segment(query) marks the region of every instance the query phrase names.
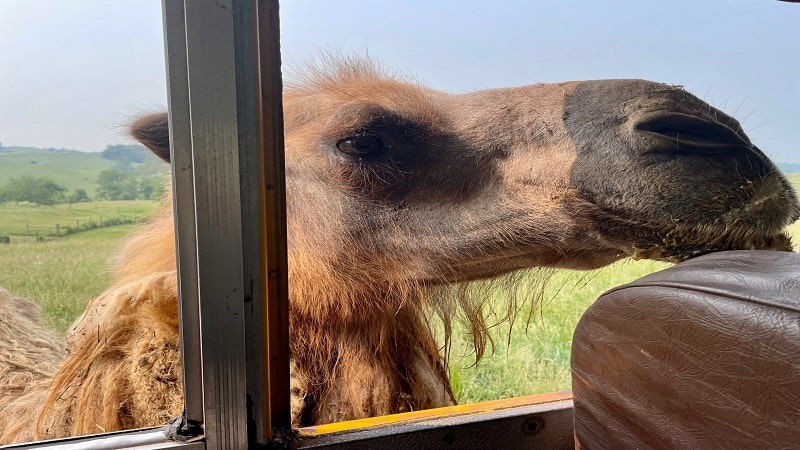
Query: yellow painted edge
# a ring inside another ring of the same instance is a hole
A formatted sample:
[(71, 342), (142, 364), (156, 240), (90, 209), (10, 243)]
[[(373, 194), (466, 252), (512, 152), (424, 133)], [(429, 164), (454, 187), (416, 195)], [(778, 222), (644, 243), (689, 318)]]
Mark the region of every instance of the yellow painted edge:
[(572, 391), (560, 391), (512, 398), (430, 409), (375, 417), (300, 428), (298, 432), (301, 437), (314, 437), (326, 434), (357, 430), (372, 427), (377, 427), (406, 422), (413, 422), (428, 419), (435, 419), (472, 414), (485, 413), (523, 406), (527, 406), (568, 400), (572, 399)]

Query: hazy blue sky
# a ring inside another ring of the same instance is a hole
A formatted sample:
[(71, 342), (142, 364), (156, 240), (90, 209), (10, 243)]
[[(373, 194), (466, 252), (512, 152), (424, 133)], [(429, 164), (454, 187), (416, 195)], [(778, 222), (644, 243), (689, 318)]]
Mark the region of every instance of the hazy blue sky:
[[(613, 78), (644, 78), (681, 85), (739, 118), (755, 143), (778, 161), (800, 163), (800, 5), (769, 0), (598, 1), (329, 1), (289, 0), (282, 5), (284, 61), (302, 63), (323, 49), (376, 55), (385, 65), (413, 75), (434, 88), (457, 92), (483, 88), (580, 79)], [(120, 126), (142, 111), (162, 110), (166, 102), (160, 4), (157, 0), (0, 0), (0, 141), (5, 145), (23, 145), (96, 151), (126, 139)]]

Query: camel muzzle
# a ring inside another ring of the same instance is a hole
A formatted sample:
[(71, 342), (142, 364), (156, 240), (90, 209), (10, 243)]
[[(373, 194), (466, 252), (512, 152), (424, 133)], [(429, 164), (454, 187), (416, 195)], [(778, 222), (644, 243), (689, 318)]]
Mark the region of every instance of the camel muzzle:
[(642, 80), (604, 80), (579, 82), (565, 100), (564, 123), (578, 153), (571, 171), (571, 182), (581, 196), (600, 210), (595, 220), (611, 241), (636, 242), (633, 253), (641, 257), (678, 261), (713, 251), (732, 249), (767, 249), (790, 250), (791, 244), (782, 230), (798, 218), (798, 199), (791, 185), (765, 154), (752, 144), (737, 121), (681, 88)]

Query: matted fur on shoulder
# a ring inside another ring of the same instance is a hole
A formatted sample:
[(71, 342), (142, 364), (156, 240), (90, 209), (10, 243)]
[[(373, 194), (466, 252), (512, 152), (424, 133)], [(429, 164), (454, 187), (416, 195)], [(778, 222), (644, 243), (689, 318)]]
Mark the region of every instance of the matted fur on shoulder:
[(176, 289), (174, 272), (150, 275), (134, 283), (120, 285), (108, 290), (89, 304), (83, 318), (73, 327), (68, 338), (68, 356), (48, 364), (44, 357), (41, 365), (48, 370), (33, 381), (23, 393), (17, 392), (0, 399), (0, 443), (20, 442), (151, 426), (165, 423), (183, 410), (177, 315)]
[[(38, 394), (57, 370), (65, 355), (64, 342), (42, 323), (39, 312), (39, 307), (32, 301), (11, 295), (6, 289), (0, 288), (0, 443), (6, 442), (2, 436), (10, 433), (22, 440), (29, 440), (34, 437), (31, 432), (29, 407), (33, 406), (17, 400), (33, 395), (34, 404), (41, 404), (41, 398)], [(28, 423), (21, 423), (17, 420), (21, 416), (29, 419)]]

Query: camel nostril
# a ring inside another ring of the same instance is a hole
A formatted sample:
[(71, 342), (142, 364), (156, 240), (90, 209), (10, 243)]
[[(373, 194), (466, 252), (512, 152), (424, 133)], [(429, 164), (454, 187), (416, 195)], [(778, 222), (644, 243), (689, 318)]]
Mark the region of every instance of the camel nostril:
[(733, 146), (749, 146), (751, 142), (736, 128), (732, 128), (709, 118), (703, 118), (692, 115), (680, 113), (651, 114), (635, 123), (634, 130), (663, 137), (673, 141), (678, 147), (682, 146), (710, 148), (721, 148)]

